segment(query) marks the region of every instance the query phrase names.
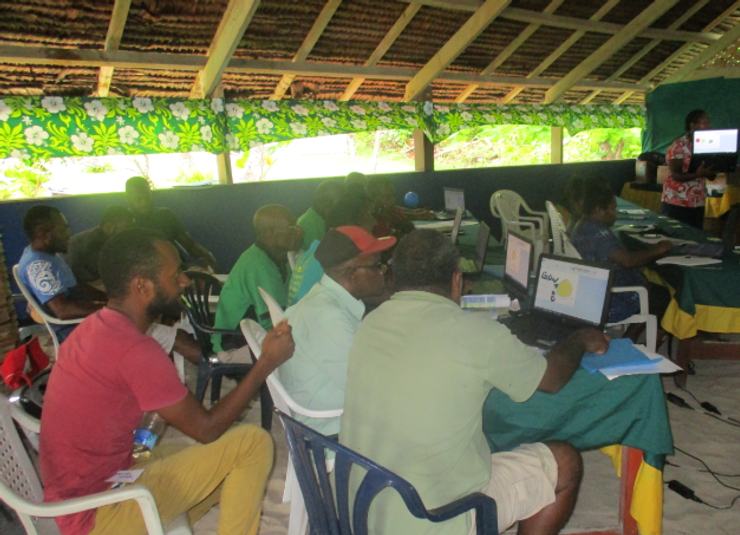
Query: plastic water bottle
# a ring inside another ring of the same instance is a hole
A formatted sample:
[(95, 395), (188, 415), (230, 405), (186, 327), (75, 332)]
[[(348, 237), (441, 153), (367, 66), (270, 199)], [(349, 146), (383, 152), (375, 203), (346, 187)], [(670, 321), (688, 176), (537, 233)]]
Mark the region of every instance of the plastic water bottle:
[(157, 412), (152, 411), (150, 412), (145, 412), (139, 425), (134, 435), (134, 445), (133, 456), (136, 458), (146, 458), (151, 455), (151, 451), (165, 431), (167, 425), (165, 421)]

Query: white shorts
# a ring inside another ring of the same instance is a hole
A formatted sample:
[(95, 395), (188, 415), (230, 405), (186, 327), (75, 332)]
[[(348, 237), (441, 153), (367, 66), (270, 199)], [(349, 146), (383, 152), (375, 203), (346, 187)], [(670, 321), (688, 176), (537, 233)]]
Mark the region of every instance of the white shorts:
[(174, 345), (177, 333), (177, 327), (164, 325), (162, 324), (154, 323), (148, 329), (146, 335), (153, 337), (167, 354), (171, 353)]
[[(499, 532), (502, 533), (517, 521), (531, 517), (545, 507), (555, 501), (555, 489), (557, 485), (558, 465), (550, 449), (543, 443), (523, 444), (512, 451), (492, 454), (492, 474), (488, 484), (481, 492), (495, 499), (497, 504)], [(470, 533), (475, 534), (475, 525), (473, 521)]]

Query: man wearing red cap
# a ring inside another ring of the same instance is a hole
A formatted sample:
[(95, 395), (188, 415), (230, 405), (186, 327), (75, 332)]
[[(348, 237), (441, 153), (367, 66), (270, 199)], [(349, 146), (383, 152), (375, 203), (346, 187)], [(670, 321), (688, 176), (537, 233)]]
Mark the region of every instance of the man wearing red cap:
[[(280, 368), (281, 381), (292, 397), (303, 406), (315, 410), (343, 408), (349, 350), (365, 311), (365, 306), (361, 299), (380, 295), (383, 291), (386, 266), (381, 262), (380, 253), (395, 245), (396, 238), (376, 238), (358, 226), (342, 226), (328, 231), (314, 254), (325, 272), (321, 280), (295, 305), (289, 308), (285, 314), (291, 326), (296, 347), (293, 358)], [(303, 419), (306, 424), (325, 434), (336, 434), (339, 430), (339, 419)]]

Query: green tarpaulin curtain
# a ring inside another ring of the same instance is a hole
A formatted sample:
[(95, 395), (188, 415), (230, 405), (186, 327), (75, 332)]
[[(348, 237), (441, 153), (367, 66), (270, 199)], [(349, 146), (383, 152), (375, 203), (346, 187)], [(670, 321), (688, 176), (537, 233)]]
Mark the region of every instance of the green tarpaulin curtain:
[(289, 101), (202, 99), (197, 100), (150, 98), (6, 97), (0, 100), (0, 158), (37, 158), (194, 152), (203, 151), (216, 154), (233, 150), (247, 150), (256, 145), (278, 141), (343, 133), (422, 129), (436, 143), (462, 128), (504, 124), (551, 126), (563, 126), (572, 134), (594, 128), (643, 128), (645, 108), (638, 106), (594, 105), (483, 105), (382, 102)]
[(672, 142), (685, 133), (684, 122), (689, 112), (696, 109), (703, 109), (709, 114), (712, 128), (740, 128), (740, 79), (713, 78), (699, 81), (661, 85), (646, 95), (647, 124), (643, 133), (643, 150), (665, 153)]

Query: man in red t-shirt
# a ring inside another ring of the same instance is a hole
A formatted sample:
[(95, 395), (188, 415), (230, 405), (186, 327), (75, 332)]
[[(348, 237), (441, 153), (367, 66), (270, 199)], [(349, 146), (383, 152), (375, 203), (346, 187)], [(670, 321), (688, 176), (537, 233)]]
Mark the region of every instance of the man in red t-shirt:
[[(145, 468), (137, 482), (146, 485), (154, 495), (164, 526), (186, 511), (193, 522), (220, 501), (219, 533), (257, 533), (261, 501), (272, 462), (273, 446), (269, 434), (254, 425), (229, 429), (256, 393), (267, 376), (292, 355), (294, 347), (289, 327), (285, 322), (271, 331), (265, 339), (261, 358), (237, 387), (210, 410), (205, 409), (179, 380), (175, 367), (154, 339), (144, 334), (158, 315), (180, 310), (182, 291), (190, 282), (180, 269), (180, 259), (174, 246), (148, 230), (134, 229), (112, 237), (101, 252), (101, 276), (109, 297), (107, 307), (87, 318), (62, 345), (46, 391), (40, 438), (40, 457), (46, 501), (59, 501), (110, 489), (111, 484), (105, 481), (121, 470)], [(109, 534), (124, 535), (144, 534), (146, 530), (137, 503), (130, 501), (56, 519), (63, 535)], [(155, 448), (149, 460), (133, 461), (133, 434), (145, 411), (155, 411), (170, 424), (202, 444), (192, 446), (170, 445)]]

